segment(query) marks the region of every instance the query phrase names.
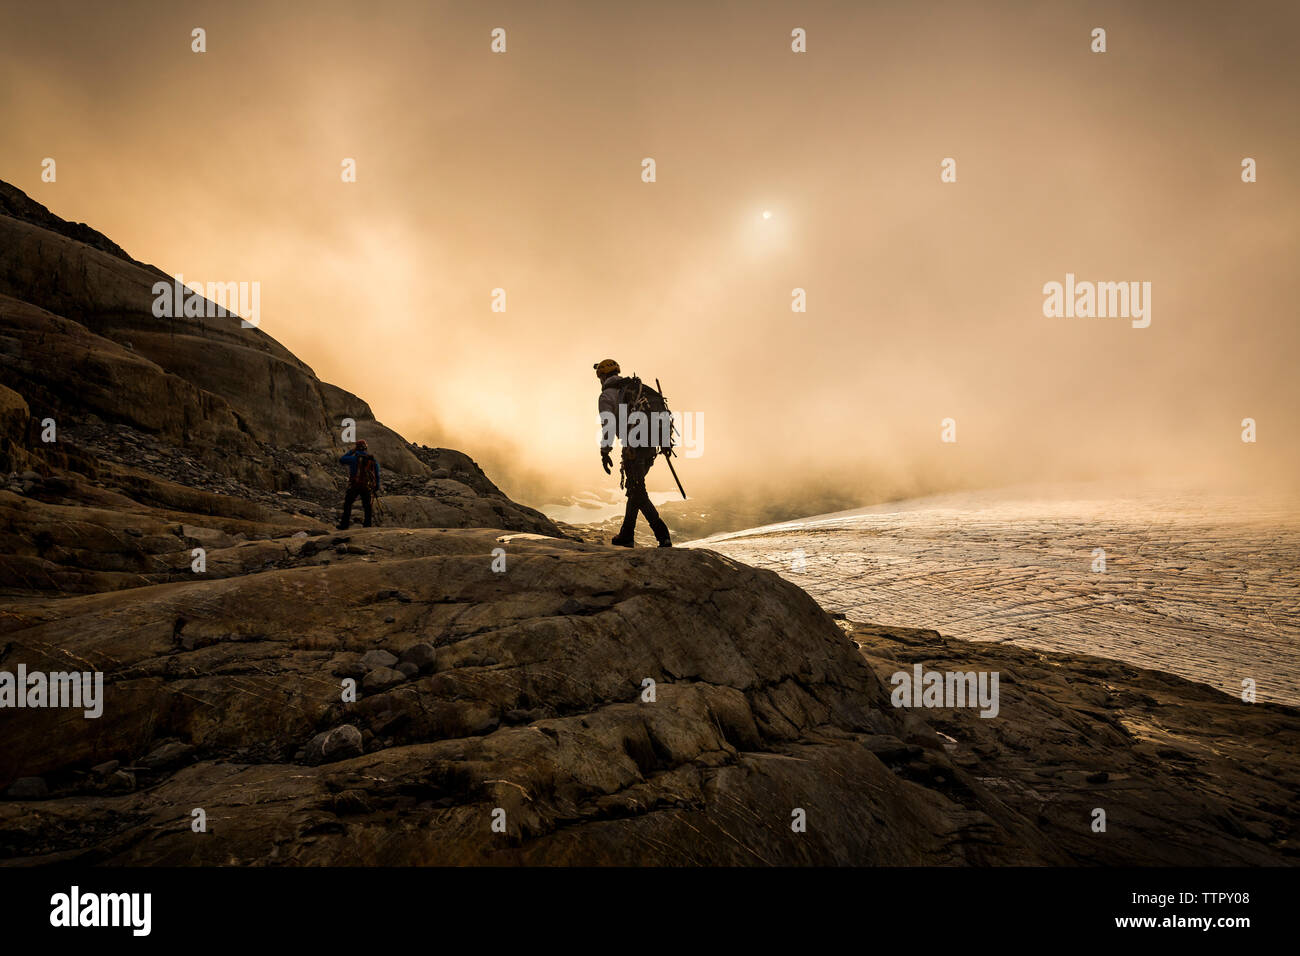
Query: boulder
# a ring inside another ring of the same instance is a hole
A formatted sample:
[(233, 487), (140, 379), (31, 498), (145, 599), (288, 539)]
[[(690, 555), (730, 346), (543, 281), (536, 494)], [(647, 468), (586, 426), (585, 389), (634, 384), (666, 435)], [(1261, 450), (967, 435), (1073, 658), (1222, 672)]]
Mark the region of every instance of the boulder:
[(362, 734), (355, 726), (345, 724), (315, 736), (306, 744), (304, 762), (313, 766), (352, 758), (360, 755), (363, 751)]
[(417, 642), (404, 650), (400, 656), (401, 664), (411, 664), (419, 671), (431, 669), (435, 666), (436, 656), (436, 651), (432, 644), (425, 642)]
[(387, 651), (380, 649), (372, 649), (361, 656), (361, 664), (369, 670), (380, 668), (390, 668), (398, 663), (398, 657)]

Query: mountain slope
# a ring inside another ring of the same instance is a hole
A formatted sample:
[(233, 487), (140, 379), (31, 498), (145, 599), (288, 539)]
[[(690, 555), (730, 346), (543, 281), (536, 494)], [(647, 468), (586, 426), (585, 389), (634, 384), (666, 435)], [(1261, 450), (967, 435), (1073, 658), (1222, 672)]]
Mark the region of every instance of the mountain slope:
[[(45, 506), (92, 504), (111, 492), (119, 508), (165, 508), (189, 524), (248, 534), (230, 521), (267, 520), (282, 534), (321, 529), (337, 520), (345, 473), (338, 464), (344, 420), (350, 418), (383, 464), (390, 523), (419, 527), (492, 527), (556, 535), (561, 531), (543, 515), (508, 500), (468, 457), (452, 450), (415, 447), (377, 421), (364, 400), (318, 379), (309, 367), (258, 328), (243, 328), (236, 317), (158, 319), (153, 314), (153, 283), (171, 278), (130, 258), (120, 247), (85, 225), (65, 223), (9, 185), (0, 183), (0, 364), (0, 471), (11, 475), (0, 487), (27, 500), (1, 496), (0, 590), (39, 591), (54, 586), (40, 572), (57, 575), (64, 566), (66, 521)], [(189, 567), (185, 534), (140, 545), (121, 569), (154, 573)], [(67, 574), (56, 587), (70, 586)]]

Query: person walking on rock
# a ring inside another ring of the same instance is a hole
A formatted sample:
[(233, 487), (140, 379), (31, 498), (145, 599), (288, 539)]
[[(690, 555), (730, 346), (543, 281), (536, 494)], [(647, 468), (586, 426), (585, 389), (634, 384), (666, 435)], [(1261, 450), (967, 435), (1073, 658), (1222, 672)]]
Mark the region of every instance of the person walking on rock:
[(627, 500), (624, 519), (619, 533), (609, 542), (613, 545), (630, 548), (634, 546), (634, 535), (638, 514), (643, 514), (660, 547), (671, 547), (669, 529), (658, 513), (646, 490), (646, 476), (657, 455), (656, 440), (643, 425), (640, 433), (629, 427), (629, 389), (643, 390), (639, 379), (622, 377), (619, 363), (612, 359), (606, 359), (593, 365), (602, 390), (598, 402), (601, 421), (601, 461), (607, 475), (612, 473), (612, 451), (614, 438), (618, 437), (621, 447), (620, 484), (626, 488)]
[(363, 439), (359, 439), (352, 450), (344, 454), (339, 461), (349, 467), (349, 480), (346, 492), (341, 522), (337, 526), (339, 530), (347, 530), (350, 525), (352, 509), (355, 500), (359, 496), (362, 502), (364, 515), (364, 527), (372, 526), (372, 507), (373, 497), (378, 494), (380, 485), (380, 467), (375, 457), (368, 452), (367, 442)]

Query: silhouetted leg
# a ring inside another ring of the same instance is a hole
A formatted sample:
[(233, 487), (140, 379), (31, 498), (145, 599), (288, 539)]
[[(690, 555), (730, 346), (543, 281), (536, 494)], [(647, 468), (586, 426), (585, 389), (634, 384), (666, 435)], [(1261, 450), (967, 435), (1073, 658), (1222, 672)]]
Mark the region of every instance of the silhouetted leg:
[(669, 531), (650, 498), (645, 487), (645, 477), (654, 460), (653, 456), (647, 456), (644, 470), (641, 474), (641, 492), (640, 511), (646, 518), (649, 526), (657, 541), (661, 543), (668, 541), (670, 537)]
[(372, 496), (368, 490), (364, 489), (360, 491), (363, 506), (364, 518), (364, 527), (372, 527)]
[(625, 513), (623, 522), (617, 537), (621, 540), (631, 541), (634, 534), (638, 511), (638, 507), (633, 498), (629, 496), (625, 508)]
[(350, 525), (352, 507), (357, 495), (358, 491), (355, 487), (349, 486), (346, 492), (342, 519), (340, 522), (340, 528), (347, 529)]
[(642, 508), (642, 512), (645, 516), (648, 524), (657, 541), (662, 543), (670, 540), (670, 533), (667, 526), (658, 513), (656, 508), (647, 498)]
[(625, 450), (622, 458), (624, 481), (627, 497), (624, 520), (617, 539), (628, 542), (632, 541), (638, 514), (648, 502), (646, 494), (644, 478), (647, 465), (644, 457), (633, 450)]

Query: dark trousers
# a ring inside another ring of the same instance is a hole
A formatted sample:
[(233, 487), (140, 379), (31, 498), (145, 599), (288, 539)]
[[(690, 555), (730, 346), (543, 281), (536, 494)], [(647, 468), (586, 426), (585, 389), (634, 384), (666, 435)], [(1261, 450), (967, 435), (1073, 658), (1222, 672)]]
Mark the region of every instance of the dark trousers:
[(658, 452), (652, 448), (624, 448), (622, 452), (621, 471), (627, 494), (627, 501), (624, 519), (618, 538), (631, 541), (639, 513), (644, 515), (650, 528), (656, 539), (661, 542), (669, 539), (669, 531), (650, 499), (646, 489), (645, 478)]
[(359, 495), (362, 501), (364, 514), (364, 526), (369, 528), (372, 524), (372, 498), (370, 492), (366, 488), (349, 485), (346, 492), (341, 527), (345, 529), (350, 526), (353, 503)]

